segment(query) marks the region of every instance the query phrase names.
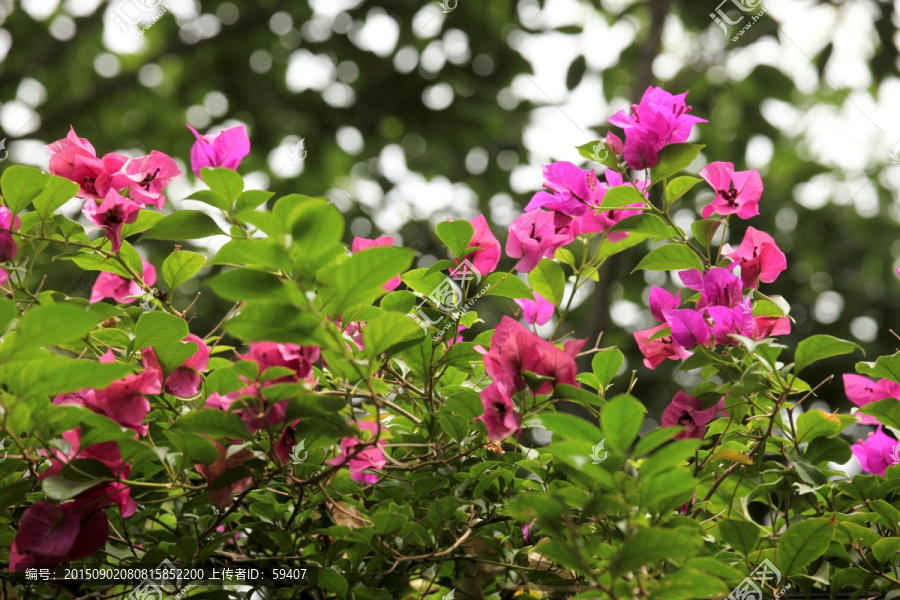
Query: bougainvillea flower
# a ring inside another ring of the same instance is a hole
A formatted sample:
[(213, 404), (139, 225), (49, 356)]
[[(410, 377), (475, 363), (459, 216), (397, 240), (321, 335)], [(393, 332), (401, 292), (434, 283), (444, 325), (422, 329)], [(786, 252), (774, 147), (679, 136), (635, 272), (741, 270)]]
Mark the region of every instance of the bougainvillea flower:
[[(376, 483), (379, 475), (366, 471), (371, 469), (375, 470), (382, 469), (387, 462), (382, 448), (386, 445), (385, 439), (379, 439), (376, 445), (367, 447), (353, 456), (355, 447), (364, 442), (354, 437), (341, 439), (340, 446), (340, 455), (326, 461), (330, 466), (336, 466), (348, 463), (350, 473), (354, 480), (359, 482)], [(379, 431), (379, 424), (371, 422), (357, 422), (359, 429), (372, 433), (369, 439), (374, 439)]]
[(738, 305), (743, 299), (742, 293), (743, 289), (741, 280), (727, 269), (716, 267), (711, 269), (704, 274), (696, 269), (678, 272), (679, 277), (687, 287), (702, 293), (696, 304), (697, 309), (712, 305), (731, 307)]
[(492, 337), (490, 351), (485, 354), (484, 361), (486, 373), (495, 381), (502, 380), (510, 383), (514, 394), (528, 386), (521, 374), (526, 371), (551, 379), (541, 383), (535, 393), (540, 394), (549, 394), (559, 384), (577, 385), (576, 381), (577, 369), (574, 358), (586, 340), (571, 340), (561, 349), (541, 338), (510, 317), (503, 316)]
[(876, 432), (869, 433), (866, 440), (860, 439), (857, 444), (851, 445), (851, 449), (863, 470), (876, 475), (884, 475), (887, 467), (897, 464), (896, 458), (900, 458), (900, 451), (897, 447), (900, 442), (884, 433), (880, 425)]
[(540, 209), (536, 209), (525, 213), (516, 219), (510, 226), (510, 230), (505, 249), (508, 256), (519, 259), (514, 268), (520, 272), (531, 272), (542, 258), (553, 256), (557, 249), (573, 241), (574, 234), (571, 228), (572, 218), (563, 214)]
[(708, 218), (714, 213), (721, 215), (735, 214), (742, 219), (747, 219), (759, 214), (758, 203), (763, 191), (763, 183), (757, 170), (735, 171), (732, 163), (722, 162), (714, 162), (709, 164), (700, 171), (700, 175), (714, 190), (716, 194), (713, 202), (705, 207), (702, 212), (703, 218)]
[[(129, 304), (133, 302), (144, 293), (142, 288), (135, 282), (112, 273), (102, 271), (93, 285), (90, 299), (91, 303), (99, 302), (105, 298), (112, 298), (117, 304)], [(142, 276), (144, 283), (148, 286), (153, 286), (157, 279), (157, 273), (155, 267), (150, 263), (142, 258), (143, 271)]]
[(199, 179), (202, 167), (222, 167), (236, 170), (244, 157), (250, 153), (250, 142), (245, 127), (241, 125), (224, 130), (216, 135), (201, 135), (192, 125), (186, 125), (193, 133), (197, 140), (191, 148), (191, 165), (195, 174)]
[(723, 256), (729, 258), (741, 267), (741, 278), (745, 288), (756, 288), (758, 280), (767, 283), (771, 283), (775, 281), (780, 273), (787, 268), (786, 258), (784, 254), (777, 246), (771, 235), (749, 226), (739, 247), (735, 250), (726, 244), (723, 248)]
[(92, 404), (103, 414), (124, 427), (130, 428), (142, 435), (147, 434), (147, 425), (142, 423), (150, 411), (150, 405), (146, 395), (162, 393), (161, 373), (153, 369), (148, 369), (140, 373), (126, 376), (124, 379), (114, 382), (106, 388), (93, 391), (94, 397)]
[[(209, 395), (203, 408), (216, 409), (237, 414), (247, 426), (251, 433), (273, 427), (284, 422), (286, 417), (288, 400), (271, 403), (264, 398), (260, 397), (260, 392), (257, 386), (249, 385), (238, 390), (225, 394), (213, 393)], [(244, 407), (233, 410), (230, 409), (231, 405), (240, 400)]]
[(675, 295), (662, 288), (652, 286), (649, 296), (649, 305), (651, 313), (660, 323), (665, 322), (663, 311), (677, 309), (680, 305), (681, 301), (680, 296), (680, 289)]
[[(59, 476), (64, 467), (75, 459), (90, 459), (99, 461), (108, 467), (113, 477), (117, 479), (126, 479), (131, 472), (131, 466), (124, 462), (116, 442), (104, 442), (81, 448), (80, 428), (77, 428), (63, 433), (62, 437), (68, 445), (68, 452), (55, 448), (49, 458), (51, 466), (40, 474), (39, 479), (42, 481), (49, 477)], [(118, 481), (102, 483), (78, 494), (77, 499), (95, 498), (98, 503), (107, 506), (113, 502), (119, 506), (122, 516), (129, 517), (137, 511), (137, 505), (130, 495), (130, 487)]]
[(691, 357), (692, 353), (674, 342), (671, 335), (653, 339), (649, 339), (668, 326), (664, 324), (647, 330), (635, 331), (634, 337), (641, 352), (644, 356), (644, 365), (653, 370), (666, 359), (681, 360)]
[[(67, 178), (81, 185), (79, 181), (74, 178), (75, 160), (78, 157), (89, 159), (97, 159), (96, 150), (87, 139), (78, 137), (74, 131), (74, 127), (70, 126), (70, 131), (66, 137), (43, 147), (51, 156), (49, 164), (49, 170), (51, 174)], [(81, 195), (85, 191), (83, 187), (78, 197), (89, 197)]]
[(96, 225), (103, 228), (112, 245), (112, 250), (116, 252), (120, 250), (122, 242), (121, 237), (121, 230), (123, 225), (132, 223), (137, 219), (141, 206), (135, 202), (124, 197), (112, 189), (107, 192), (104, 200), (100, 203), (93, 200), (88, 200), (83, 207), (83, 213)]
[(9, 276), (7, 271), (1, 267), (0, 268), (0, 285), (3, 285), (7, 283), (9, 279)]
[(595, 171), (582, 169), (570, 162), (561, 161), (546, 165), (542, 165), (544, 180), (544, 187), (550, 191), (543, 190), (536, 193), (525, 208), (526, 212), (540, 208), (565, 214), (571, 216), (580, 216), (589, 210), (592, 190), (596, 190), (599, 184)]
[(285, 426), (279, 439), (274, 446), (274, 451), (276, 455), (283, 464), (291, 463), (293, 459), (292, 452), (297, 443), (295, 432), (296, 428), (301, 419), (297, 419)]
[(153, 150), (150, 155), (140, 157), (133, 159), (126, 164), (124, 177), (113, 178), (115, 187), (124, 182), (129, 189), (131, 199), (142, 204), (153, 204), (158, 209), (162, 209), (166, 199), (162, 192), (172, 180), (183, 175), (174, 160), (164, 153)]
[[(859, 407), (889, 398), (900, 399), (900, 384), (884, 378), (874, 382), (863, 376), (849, 373), (842, 376), (846, 395), (849, 400)], [(861, 413), (855, 413), (861, 424), (876, 425), (881, 424), (875, 417)]]
[[(354, 253), (374, 247), (388, 247), (393, 245), (395, 238), (390, 236), (382, 236), (372, 240), (360, 237), (355, 237), (352, 242), (351, 251)], [(387, 291), (391, 291), (397, 288), (401, 283), (401, 279), (399, 275), (386, 282), (382, 287)]]
[(502, 441), (514, 433), (518, 435), (521, 431), (522, 415), (516, 412), (511, 397), (513, 390), (509, 382), (505, 380), (495, 380), (483, 390), (480, 395), (484, 412), (481, 416), (475, 418), (476, 421), (482, 421), (487, 429), (489, 441)]
[(711, 337), (709, 325), (701, 311), (690, 309), (663, 310), (664, 321), (671, 327), (671, 336), (674, 342), (686, 349), (690, 349), (697, 345), (706, 345)]
[(629, 166), (637, 170), (654, 167), (659, 163), (658, 153), (665, 145), (686, 142), (695, 123), (706, 123), (704, 119), (690, 115), (691, 107), (684, 103), (688, 92), (677, 95), (673, 95), (660, 88), (648, 87), (638, 105), (631, 105), (631, 116), (623, 109), (608, 119), (609, 123), (620, 127), (624, 130), (626, 138), (624, 149), (625, 159)]
[(226, 510), (233, 502), (235, 493), (242, 493), (251, 487), (253, 483), (252, 478), (248, 477), (217, 489), (215, 483), (219, 477), (250, 459), (254, 458), (254, 453), (245, 447), (228, 455), (227, 449), (216, 439), (211, 439), (218, 452), (219, 456), (214, 462), (208, 465), (196, 464), (195, 468), (207, 481), (208, 492), (211, 504), (220, 511)]
[(523, 311), (523, 318), (527, 324), (531, 324), (544, 325), (551, 319), (554, 313), (555, 307), (553, 303), (545, 299), (535, 292), (533, 295), (535, 300), (525, 299), (516, 299), (515, 301)]
[(104, 506), (91, 498), (55, 505), (43, 500), (31, 505), (21, 517), (16, 537), (10, 548), (9, 559), (11, 571), (21, 571), (38, 565), (51, 568), (65, 562), (86, 558), (104, 547), (109, 536), (108, 521)]
[[(499, 242), (492, 232), (484, 216), (479, 215), (469, 221), (474, 229), (474, 234), (467, 247), (480, 249), (463, 256), (462, 260), (468, 260), (481, 277), (494, 271), (499, 263), (501, 252), (501, 247)], [(450, 271), (453, 277), (468, 276), (468, 273), (463, 273), (464, 269), (455, 269)], [(461, 260), (453, 259), (456, 264), (460, 264)]]
[(753, 320), (753, 325), (749, 337), (755, 340), (760, 340), (769, 337), (779, 335), (788, 335), (791, 331), (791, 322), (790, 317), (784, 316), (785, 317), (756, 316)]
[[(202, 381), (200, 373), (206, 369), (209, 361), (210, 351), (202, 339), (194, 334), (190, 334), (181, 341), (196, 343), (198, 348), (194, 354), (165, 378), (164, 388), (167, 393), (180, 397), (192, 397), (199, 391)], [(141, 351), (143, 362), (147, 369), (155, 371), (162, 377), (162, 369), (153, 349), (148, 347)]]
[(660, 424), (664, 427), (680, 425), (686, 428), (672, 439), (684, 439), (691, 438), (702, 439), (706, 432), (706, 427), (716, 416), (719, 409), (718, 404), (704, 410), (701, 403), (697, 398), (688, 395), (680, 390), (663, 412)]
[(249, 352), (244, 355), (238, 355), (239, 359), (253, 361), (258, 364), (260, 374), (272, 367), (285, 367), (294, 371), (296, 375), (287, 375), (266, 381), (267, 385), (278, 383), (291, 383), (304, 381), (312, 384), (315, 380), (313, 365), (320, 357), (320, 348), (312, 346), (300, 346), (288, 343), (278, 343), (262, 341), (249, 343)]
[(18, 231), (21, 226), (21, 219), (15, 215), (5, 206), (0, 206), (0, 262), (4, 262), (12, 260), (16, 257), (18, 250), (16, 243), (11, 232)]
[(708, 306), (703, 310), (712, 321), (712, 334), (716, 344), (729, 345), (735, 345), (739, 342), (730, 335), (735, 334), (749, 337), (753, 327), (752, 310), (748, 301), (731, 308), (723, 306)]

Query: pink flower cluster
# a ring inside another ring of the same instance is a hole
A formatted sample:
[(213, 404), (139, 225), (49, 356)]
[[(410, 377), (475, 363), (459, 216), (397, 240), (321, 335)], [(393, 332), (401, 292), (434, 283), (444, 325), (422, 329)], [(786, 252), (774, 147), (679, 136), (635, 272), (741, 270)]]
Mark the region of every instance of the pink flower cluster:
[[(0, 206), (0, 262), (8, 262), (14, 260), (18, 253), (18, 247), (13, 237), (12, 233), (18, 231), (21, 226), (21, 219), (15, 215), (5, 206)], [(4, 268), (0, 267), (0, 285), (5, 284), (8, 280), (8, 273)]]
[[(877, 425), (876, 431), (869, 434), (865, 440), (860, 439), (857, 444), (851, 446), (853, 454), (858, 460), (863, 470), (883, 476), (887, 467), (900, 463), (900, 442), (882, 431), (883, 425), (875, 416), (856, 413), (858, 423), (865, 425)], [(843, 380), (846, 396), (854, 404), (859, 407), (891, 398), (900, 401), (900, 383), (883, 378), (873, 381), (866, 377), (855, 374), (843, 374)]]
[[(612, 227), (625, 218), (639, 214), (640, 211), (623, 208), (601, 210), (603, 198), (610, 189), (626, 184), (621, 174), (609, 169), (604, 173), (604, 182), (598, 178), (594, 170), (584, 170), (568, 162), (558, 162), (543, 167), (544, 185), (548, 190), (536, 193), (525, 209), (525, 213), (511, 224), (505, 250), (507, 255), (518, 260), (515, 269), (521, 272), (531, 272), (542, 258), (552, 257), (556, 250), (570, 243), (579, 235), (595, 233), (608, 233)], [(608, 235), (610, 240), (615, 242), (627, 237), (628, 233), (616, 232)], [(645, 194), (649, 182), (639, 181), (634, 183), (638, 191)], [(635, 207), (642, 206), (637, 203), (629, 206)]]
[[(697, 270), (682, 271), (678, 275), (686, 287), (700, 293), (693, 308), (681, 308), (680, 294), (673, 294), (659, 287), (652, 287), (649, 300), (651, 313), (662, 324), (647, 330), (637, 331), (634, 335), (647, 367), (654, 369), (666, 359), (679, 360), (687, 358), (695, 346), (736, 345), (735, 334), (757, 340), (790, 332), (790, 319), (786, 317), (753, 316), (753, 311), (749, 298), (743, 298), (743, 288), (756, 288), (758, 280), (772, 282), (786, 267), (785, 257), (770, 236), (751, 227), (747, 230), (743, 242), (737, 250), (725, 249), (725, 255), (733, 261), (728, 268), (714, 267), (703, 273)], [(741, 267), (740, 277), (731, 271), (736, 267)]]
[(482, 421), (486, 427), (491, 441), (498, 441), (521, 431), (521, 415), (516, 412), (512, 399), (514, 394), (529, 387), (523, 375), (526, 371), (545, 379), (533, 391), (537, 394), (549, 394), (560, 384), (576, 385), (577, 368), (574, 360), (586, 340), (569, 340), (562, 349), (538, 336), (513, 319), (504, 315), (491, 338), (491, 348), (484, 356), (485, 372), (494, 380), (481, 393), (484, 414), (476, 419)]
[(160, 210), (166, 200), (162, 190), (173, 180), (183, 174), (170, 157), (155, 150), (146, 156), (132, 158), (116, 153), (109, 153), (99, 158), (93, 146), (87, 139), (78, 137), (72, 127), (67, 137), (44, 147), (51, 155), (49, 168), (52, 174), (66, 178), (80, 185), (77, 197), (87, 199), (82, 211), (90, 221), (105, 230), (106, 236), (110, 239), (113, 252), (121, 248), (121, 226), (135, 221), (141, 208), (150, 203)]

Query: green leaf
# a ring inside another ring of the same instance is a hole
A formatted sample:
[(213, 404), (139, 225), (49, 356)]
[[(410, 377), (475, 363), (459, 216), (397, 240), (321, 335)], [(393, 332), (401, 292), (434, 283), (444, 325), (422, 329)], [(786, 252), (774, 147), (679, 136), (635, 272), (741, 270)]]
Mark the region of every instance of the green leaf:
[(167, 343), (180, 342), (189, 334), (189, 327), (183, 319), (167, 313), (154, 311), (142, 314), (139, 319), (135, 328), (135, 349), (142, 349), (146, 347)]
[(199, 350), (196, 342), (180, 342), (172, 342), (158, 343), (153, 345), (153, 349), (163, 371), (164, 375), (168, 376)]
[(235, 211), (239, 212), (246, 209), (253, 209), (265, 203), (274, 196), (274, 192), (262, 190), (246, 190), (239, 195), (235, 203)]
[(63, 204), (75, 196), (79, 189), (77, 184), (67, 179), (44, 173), (35, 168), (18, 165), (13, 165), (6, 169), (0, 179), (0, 186), (6, 204), (15, 216), (33, 202), (35, 211), (40, 217), (42, 221), (46, 221), (53, 212)]
[(229, 212), (231, 209), (231, 204), (224, 198), (212, 190), (198, 190), (187, 197), (186, 199), (199, 201), (212, 206), (224, 212)]
[(224, 233), (208, 215), (200, 211), (188, 210), (182, 210), (165, 217), (157, 222), (142, 236), (141, 240), (159, 240), (182, 241), (197, 239)]
[(704, 146), (695, 144), (685, 143), (671, 144), (661, 149), (659, 153), (659, 161), (656, 167), (652, 168), (651, 173), (651, 178), (653, 185), (675, 174), (689, 166), (697, 157)]
[(214, 462), (219, 458), (219, 454), (215, 447), (208, 439), (197, 434), (183, 432), (178, 430), (169, 429), (165, 433), (166, 437), (172, 445), (176, 451), (182, 454), (183, 463), (187, 465), (198, 464), (210, 464)]
[(595, 444), (601, 441), (603, 437), (602, 433), (597, 427), (580, 416), (563, 413), (558, 413), (542, 412), (539, 417), (545, 428), (562, 437), (574, 440), (585, 441), (591, 444)]
[(286, 285), (278, 276), (265, 272), (248, 269), (238, 268), (226, 271), (208, 281), (209, 287), (220, 297), (233, 302), (248, 300), (289, 300)]
[(334, 570), (324, 567), (317, 570), (316, 574), (318, 586), (335, 594), (343, 600), (347, 597), (349, 585), (344, 576)]
[(879, 563), (883, 563), (894, 560), (900, 551), (900, 538), (892, 537), (888, 537), (880, 540), (874, 543), (871, 547), (873, 553), (876, 559)]
[(682, 559), (697, 553), (698, 549), (702, 549), (702, 543), (700, 539), (693, 541), (682, 531), (657, 528), (641, 530), (627, 540), (615, 557), (616, 568), (619, 573), (625, 573), (635, 571), (645, 565), (655, 569), (661, 561), (673, 558)]
[(201, 178), (210, 188), (212, 192), (224, 200), (223, 205), (218, 207), (225, 211), (230, 211), (232, 205), (243, 191), (244, 183), (242, 178), (235, 170), (224, 168), (216, 168), (204, 167), (201, 171)]
[(647, 213), (629, 217), (624, 219), (612, 227), (611, 232), (622, 232), (641, 233), (656, 239), (674, 237), (674, 229), (668, 226), (662, 218), (653, 214)]
[(79, 267), (84, 270), (110, 272), (130, 280), (131, 276), (125, 268), (116, 260), (112, 258), (108, 259), (95, 252), (89, 250), (85, 250), (77, 253), (58, 256), (57, 259), (62, 260), (67, 260), (73, 262)]
[(803, 369), (813, 363), (826, 358), (850, 353), (857, 349), (861, 349), (857, 344), (828, 335), (814, 335), (802, 341), (798, 344), (795, 356), (795, 373), (799, 373)]
[(674, 179), (666, 185), (666, 200), (667, 204), (672, 204), (681, 197), (698, 183), (702, 180), (701, 179), (689, 176), (683, 176)]
[(443, 221), (437, 224), (436, 229), (437, 235), (449, 249), (452, 255), (456, 258), (461, 259), (467, 254), (466, 249), (469, 245), (474, 234), (474, 228), (470, 222), (465, 220), (458, 220), (454, 221)]
[(234, 239), (223, 245), (209, 264), (223, 264), (257, 266), (274, 271), (283, 271), (287, 273), (291, 272), (291, 263), (290, 258), (285, 248), (272, 239)]
[(79, 494), (109, 480), (105, 479), (91, 479), (84, 481), (74, 481), (57, 476), (52, 476), (42, 480), (42, 488), (49, 499), (61, 502), (70, 500)]
[(856, 366), (856, 372), (867, 375), (878, 378), (886, 378), (896, 382), (900, 382), (900, 352), (891, 355), (878, 357), (875, 363), (867, 362), (859, 362)]
[(592, 370), (593, 372), (604, 389), (609, 386), (612, 379), (618, 372), (624, 362), (624, 354), (616, 348), (610, 348), (597, 353), (592, 359)]
[(40, 216), (42, 221), (46, 221), (52, 214), (56, 210), (76, 195), (79, 190), (78, 184), (65, 178), (52, 175), (46, 175), (47, 179), (42, 190), (33, 200), (35, 211)]
[(223, 437), (243, 439), (249, 439), (251, 435), (245, 424), (237, 414), (214, 409), (202, 409), (191, 411), (178, 417), (172, 426), (175, 431), (210, 435), (214, 437)]
[[(296, 201), (287, 218), (292, 236), (292, 256), (301, 272), (308, 277), (312, 277), (321, 268), (327, 264), (336, 256), (344, 251), (341, 241), (345, 225), (343, 216), (337, 208), (323, 199), (305, 197)], [(282, 198), (279, 204), (286, 199)]]
[(647, 200), (642, 193), (637, 190), (634, 186), (627, 184), (613, 187), (607, 191), (602, 200), (599, 211), (616, 209), (634, 204), (646, 205)]
[(698, 241), (705, 249), (709, 247), (717, 230), (724, 221), (714, 219), (705, 219), (696, 221), (691, 224), (691, 228), (694, 239)]
[(154, 210), (140, 210), (137, 219), (132, 223), (123, 225), (121, 233), (122, 240), (134, 234), (144, 232), (166, 216)]
[(859, 412), (874, 417), (883, 424), (895, 428), (900, 429), (900, 401), (891, 397), (886, 399), (871, 403), (859, 408)]
[(702, 264), (698, 256), (694, 251), (683, 245), (677, 244), (667, 244), (653, 250), (644, 257), (632, 272), (642, 269), (647, 270), (663, 271), (676, 270), (702, 269)]
[(425, 332), (413, 319), (404, 314), (388, 312), (368, 321), (363, 332), (363, 338), (365, 350), (370, 357), (375, 358), (390, 348), (400, 343), (422, 338)]
[(837, 416), (828, 414), (820, 410), (813, 409), (802, 414), (797, 417), (797, 443), (804, 443), (820, 437), (825, 437), (830, 438), (836, 436), (843, 430), (844, 426), (841, 421)]
[(603, 164), (606, 166), (614, 169), (618, 167), (618, 160), (616, 155), (608, 146), (605, 141), (599, 140), (595, 140), (576, 147), (581, 156), (589, 160)]
[(521, 298), (533, 299), (533, 295), (531, 291), (525, 283), (520, 278), (513, 274), (500, 272), (489, 275), (482, 281), (480, 294), (487, 296), (497, 296), (515, 299), (523, 299)]
[(341, 264), (323, 269), (318, 274), (319, 292), (326, 313), (334, 317), (338, 317), (349, 311), (355, 312), (360, 307), (371, 303), (385, 293), (384, 284), (406, 270), (412, 262), (413, 255), (409, 250), (391, 246), (392, 247), (375, 247), (360, 251)]
[(801, 573), (806, 566), (826, 553), (835, 532), (835, 524), (828, 519), (822, 518), (809, 518), (793, 524), (782, 535), (777, 544), (776, 563), (783, 577), (788, 577)]
[(162, 273), (163, 277), (172, 292), (187, 281), (201, 269), (206, 264), (206, 259), (203, 255), (193, 252), (180, 250), (172, 253), (164, 261), (162, 267)]
[(73, 342), (81, 338), (102, 320), (97, 314), (88, 311), (81, 307), (70, 304), (55, 304), (35, 307), (27, 311), (20, 321), (16, 332), (15, 347), (40, 347)]
[(228, 332), (245, 341), (268, 341), (297, 344), (302, 346), (311, 345), (334, 347), (335, 342), (312, 312), (297, 309), (294, 305), (275, 302), (250, 301), (243, 307), (238, 315), (227, 322), (225, 327)]
[(562, 267), (554, 260), (545, 258), (529, 273), (528, 278), (532, 288), (535, 292), (545, 299), (551, 301), (554, 305), (558, 307), (562, 304), (565, 291), (565, 276)]
[(642, 403), (630, 395), (624, 394), (615, 397), (604, 407), (601, 416), (602, 429), (610, 448), (620, 454), (624, 454), (639, 434), (646, 410)]
[(759, 541), (761, 534), (760, 528), (754, 523), (746, 521), (734, 519), (723, 519), (717, 524), (718, 532), (721, 538), (727, 543), (737, 552), (744, 556), (749, 556), (751, 552), (755, 550)]

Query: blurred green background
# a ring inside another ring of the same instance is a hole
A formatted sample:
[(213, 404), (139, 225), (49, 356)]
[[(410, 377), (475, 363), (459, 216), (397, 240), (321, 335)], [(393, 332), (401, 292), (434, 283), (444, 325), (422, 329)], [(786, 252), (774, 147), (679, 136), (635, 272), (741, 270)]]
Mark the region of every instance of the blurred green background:
[[(188, 176), (168, 188), (172, 206), (206, 207), (177, 201), (199, 187), (187, 163), (193, 138), (184, 123), (205, 131), (245, 123), (254, 148), (240, 168), (251, 186), (328, 197), (347, 215), (347, 237), (390, 234), (421, 253), (420, 267), (444, 257), (432, 228), (438, 220), (486, 215), (499, 239), (541, 184), (540, 165), (557, 159), (581, 163), (574, 147), (607, 132), (606, 117), (638, 100), (647, 85), (660, 85), (674, 93), (689, 90), (694, 113), (711, 121), (694, 129), (692, 140), (707, 145), (693, 172), (712, 159), (733, 162), (737, 169), (759, 168), (765, 184), (760, 216), (748, 223), (773, 234), (788, 257), (789, 270), (762, 291), (787, 297), (796, 321), (791, 344), (816, 331), (859, 341), (869, 358), (893, 352), (898, 343), (890, 331), (900, 283), (894, 273), (900, 251), (897, 241), (900, 131), (896, 4), (887, 1), (813, 2), (743, 0), (715, 1), (446, 0), (439, 2), (360, 0), (279, 1), (153, 0), (1, 0), (0, 5), (0, 127), (10, 154), (0, 169), (19, 163), (47, 167), (48, 156), (39, 146), (65, 136), (70, 124), (102, 153), (117, 150), (134, 156), (157, 149), (177, 158)], [(653, 325), (645, 300), (650, 284), (667, 284), (664, 275), (631, 271), (643, 253), (634, 250), (612, 262), (582, 298), (564, 330), (621, 346), (638, 377), (636, 392), (657, 414), (677, 389), (671, 360), (654, 372), (644, 368), (630, 332)], [(93, 275), (72, 278), (64, 264), (52, 263), (46, 288), (87, 296)], [(207, 289), (202, 291), (192, 329), (204, 335), (227, 310)], [(854, 359), (842, 356), (808, 371), (812, 385), (830, 374), (851, 371)], [(839, 377), (822, 388), (821, 397), (831, 406), (849, 409)], [(476, 310), (489, 324), (511, 309), (507, 303), (484, 298)], [(676, 219), (688, 224), (712, 195), (706, 192), (682, 204)], [(172, 249), (170, 243), (148, 242), (138, 246), (157, 266)], [(675, 373), (676, 381), (687, 389), (699, 380), (693, 373)], [(730, 243), (739, 244), (747, 221), (728, 233)], [(198, 289), (176, 296), (176, 306), (186, 307)], [(80, 201), (64, 207), (76, 216)], [(207, 253), (223, 242), (209, 240)]]

